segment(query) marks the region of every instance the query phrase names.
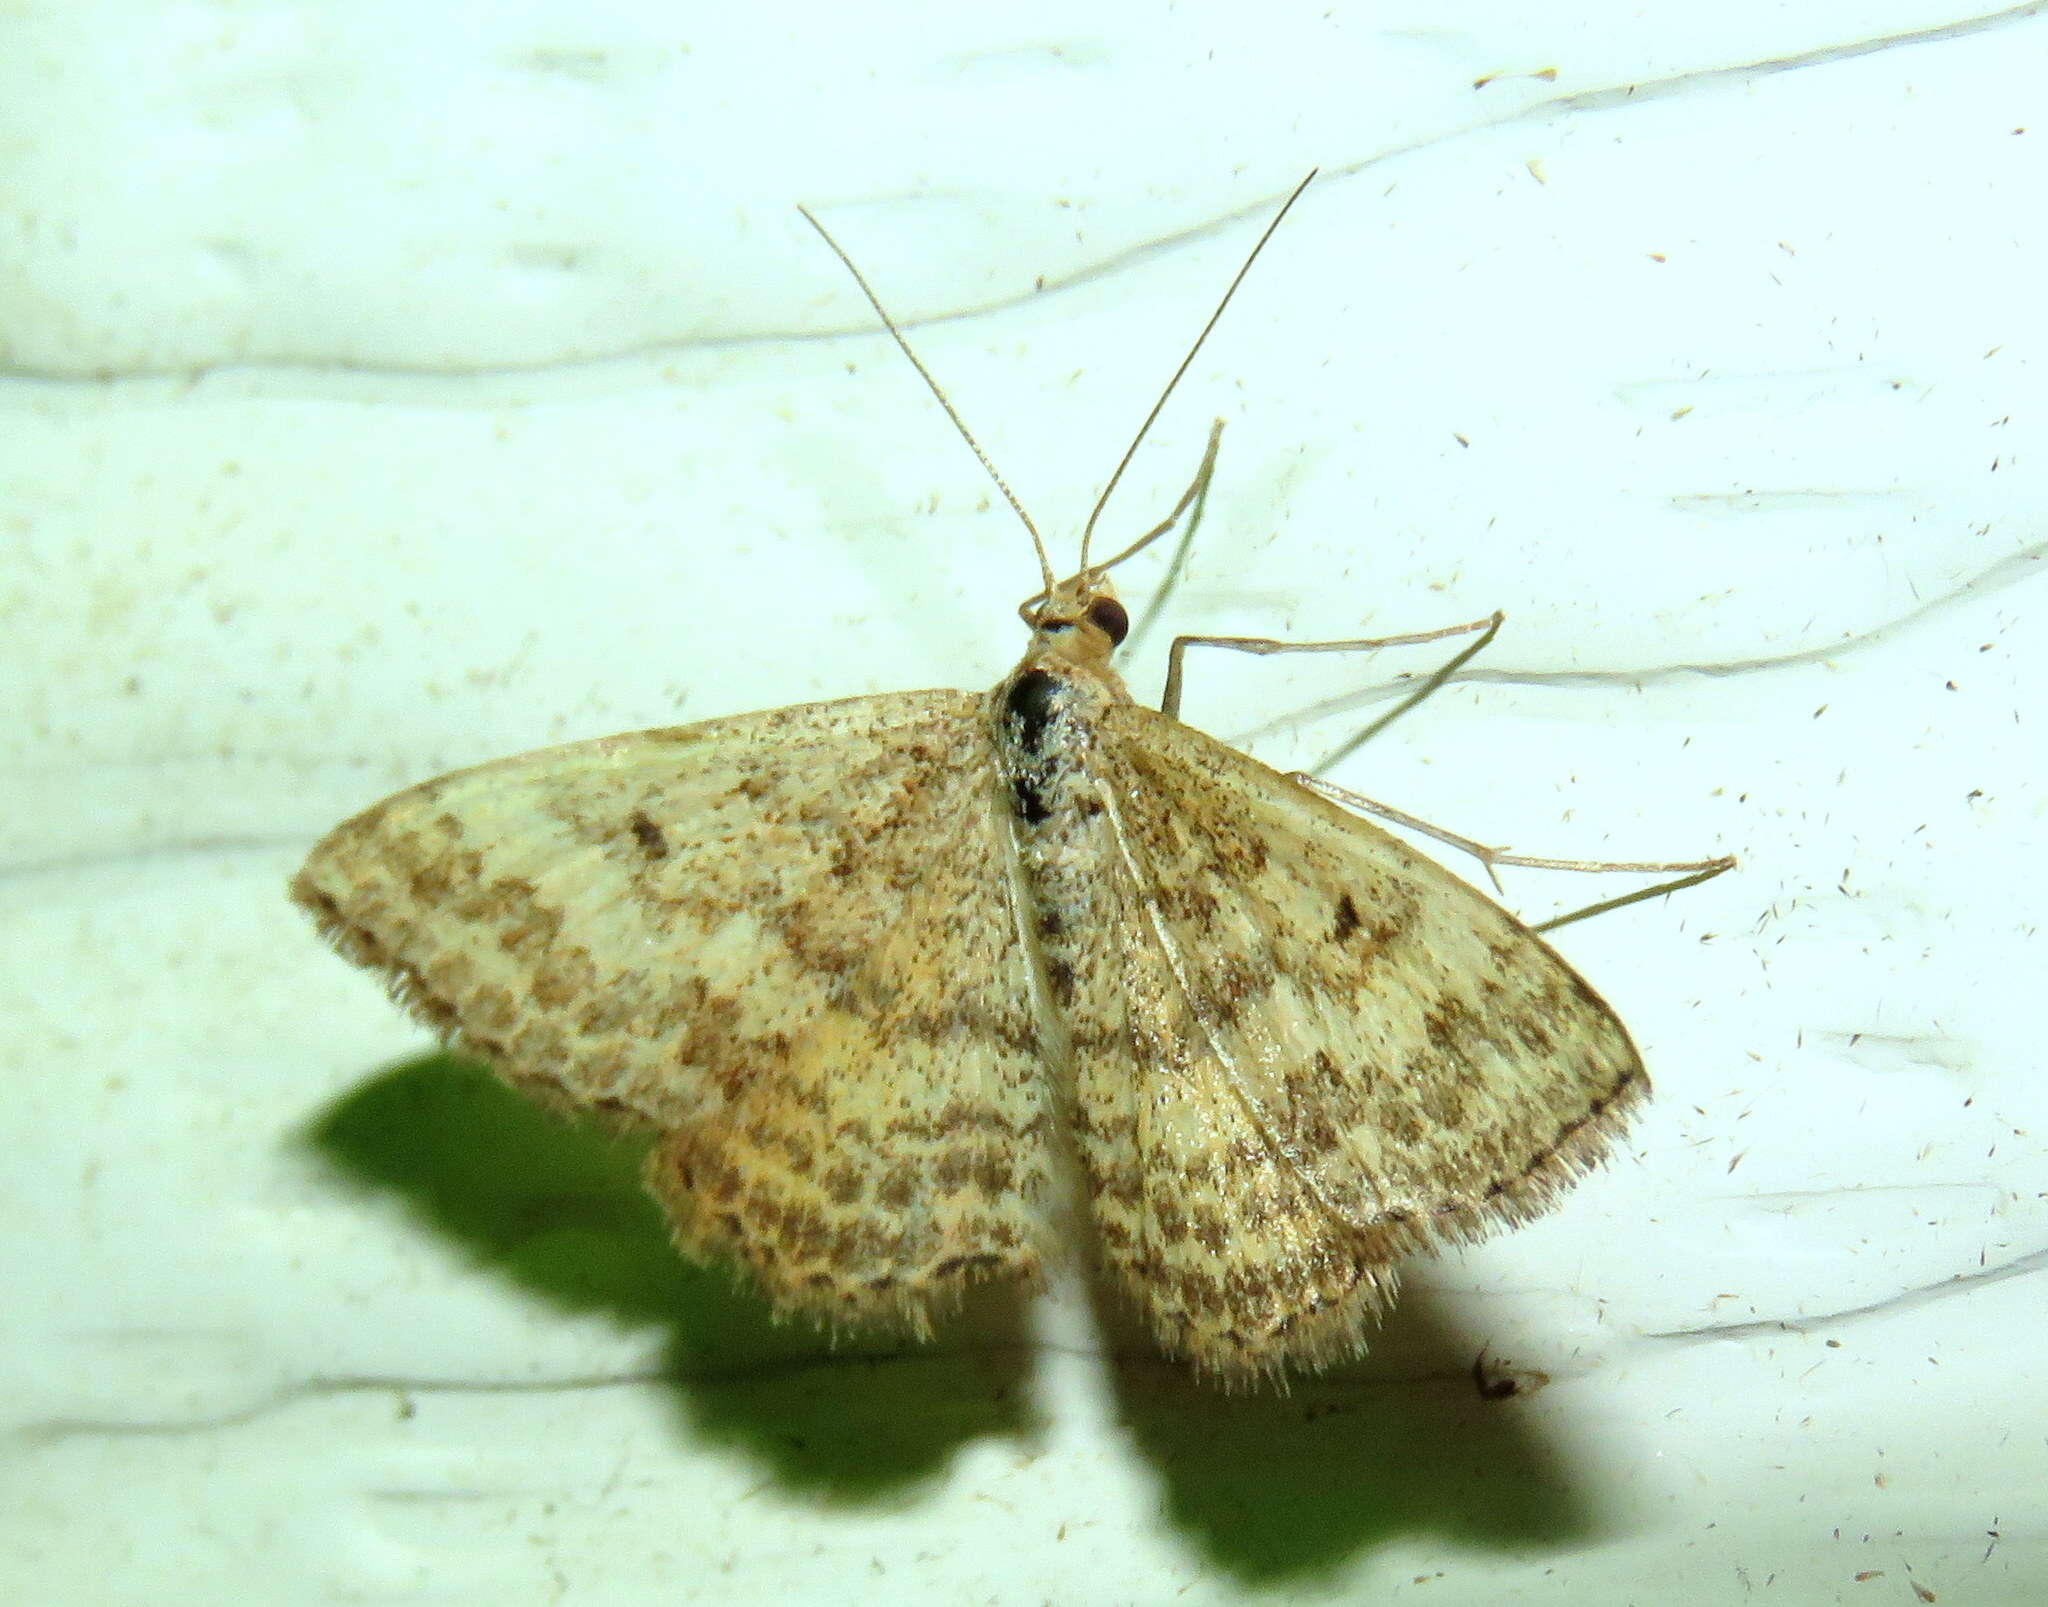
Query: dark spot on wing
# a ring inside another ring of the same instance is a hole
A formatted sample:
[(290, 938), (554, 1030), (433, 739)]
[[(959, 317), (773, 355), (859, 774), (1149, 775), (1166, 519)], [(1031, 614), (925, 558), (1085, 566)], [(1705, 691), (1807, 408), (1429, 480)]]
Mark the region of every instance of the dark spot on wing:
[(959, 1277), (992, 1270), (1002, 1265), (1002, 1257), (991, 1254), (972, 1254), (952, 1257), (939, 1261), (930, 1268), (931, 1275), (936, 1278)]
[(641, 850), (651, 859), (665, 859), (670, 851), (668, 841), (661, 827), (643, 811), (637, 810), (629, 817), (628, 825)]
[(1358, 930), (1362, 923), (1360, 914), (1350, 894), (1346, 892), (1340, 898), (1336, 908), (1331, 940), (1341, 943)]

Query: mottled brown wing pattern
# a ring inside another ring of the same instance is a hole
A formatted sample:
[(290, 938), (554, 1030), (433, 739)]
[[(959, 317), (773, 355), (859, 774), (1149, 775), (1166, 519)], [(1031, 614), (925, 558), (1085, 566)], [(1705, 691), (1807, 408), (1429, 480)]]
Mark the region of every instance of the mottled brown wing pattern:
[(338, 827), (316, 848), (292, 888), (344, 956), (382, 972), (413, 1012), (526, 1091), (656, 1128), (647, 1174), (688, 1254), (730, 1256), (751, 1271), (775, 1305), (854, 1325), (878, 1319), (922, 1328), (930, 1308), (976, 1276), (1035, 1277), (1041, 1266), (1050, 1113), (1006, 857), (1002, 807), (978, 697), (932, 692), (850, 699), (592, 741), (488, 764), (411, 788)]
[(1465, 1241), (1539, 1213), (1598, 1156), (1647, 1082), (1633, 1044), (1606, 1004), (1539, 938), (1437, 864), (1247, 757), (1150, 709), (1121, 703), (1103, 718), (1088, 768), (1096, 779), (1104, 874), (1093, 919), (1106, 939), (1062, 949), (1075, 1041), (1078, 1140), (1107, 1261), (1171, 1349), (1220, 1374), (1275, 1370), (1287, 1360), (1318, 1366), (1354, 1353), (1393, 1290), (1392, 1263), (1432, 1243)]

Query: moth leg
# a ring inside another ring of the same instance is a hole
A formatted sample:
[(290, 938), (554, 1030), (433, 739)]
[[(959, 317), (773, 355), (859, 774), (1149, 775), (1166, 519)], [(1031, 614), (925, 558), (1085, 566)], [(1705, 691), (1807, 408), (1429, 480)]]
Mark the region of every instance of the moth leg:
[(1296, 771), (1290, 777), (1295, 783), (1335, 803), (1420, 832), (1476, 858), (1485, 866), (1497, 892), (1503, 890), (1495, 869), (1501, 865), (1591, 873), (1610, 872), (1653, 874), (1679, 873), (1676, 879), (1590, 905), (1531, 927), (1539, 934), (1608, 911), (1703, 883), (1735, 866), (1733, 855), (1686, 862), (1619, 862), (1585, 861), (1514, 854), (1472, 840), (1310, 774)]
[(1389, 647), (1422, 644), (1477, 633), (1477, 637), (1424, 680), (1416, 690), (1322, 761), (1322, 768), (1340, 761), (1441, 687), (1460, 668), (1494, 639), (1505, 616), (1500, 610), (1484, 618), (1429, 631), (1374, 638), (1302, 643), (1247, 637), (1180, 636), (1171, 645), (1161, 711), (1177, 720), (1183, 688), (1185, 649), (1194, 646), (1218, 647), (1259, 656), (1300, 652), (1363, 652)]

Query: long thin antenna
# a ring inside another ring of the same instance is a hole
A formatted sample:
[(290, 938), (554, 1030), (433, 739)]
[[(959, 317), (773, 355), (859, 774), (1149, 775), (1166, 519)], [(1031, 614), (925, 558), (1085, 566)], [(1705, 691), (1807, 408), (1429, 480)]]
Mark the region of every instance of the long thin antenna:
[(848, 270), (892, 337), (929, 388), (961, 436), (1029, 533), (1041, 570), (1047, 596), (1057, 584), (1042, 537), (1028, 513), (975, 438), (939, 384), (920, 359), (857, 266), (808, 208), (799, 204), (798, 209)]
[(1088, 554), (1092, 533), (1112, 494), (1158, 416), (1218, 322), (1253, 265), (1289, 211), (1320, 169), (1312, 169), (1297, 185), (1257, 241), (1201, 331), (1154, 404), (1106, 484), (1083, 529), (1078, 574), (1085, 578), (1089, 571)]

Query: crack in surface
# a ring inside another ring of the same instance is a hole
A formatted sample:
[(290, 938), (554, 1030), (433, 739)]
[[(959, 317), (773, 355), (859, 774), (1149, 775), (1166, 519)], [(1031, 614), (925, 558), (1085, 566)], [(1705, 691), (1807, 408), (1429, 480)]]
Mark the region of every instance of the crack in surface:
[(478, 1380), (387, 1375), (343, 1375), (313, 1378), (277, 1389), (265, 1397), (230, 1411), (181, 1419), (139, 1420), (57, 1417), (18, 1425), (6, 1437), (35, 1444), (94, 1437), (117, 1438), (181, 1436), (242, 1427), (303, 1402), (362, 1394), (389, 1394), (402, 1405), (413, 1397), (477, 1395), (538, 1395), (571, 1394), (653, 1385), (710, 1388), (768, 1383), (824, 1368), (927, 1362), (948, 1358), (896, 1352), (835, 1351), (830, 1354), (699, 1373), (660, 1368), (526, 1380)]
[[(1867, 650), (1905, 632), (1923, 619), (1958, 606), (1978, 595), (2006, 590), (2044, 573), (2038, 563), (2048, 552), (2048, 543), (2039, 543), (2003, 558), (1945, 593), (1877, 625), (1834, 642), (1775, 655), (1716, 661), (1685, 661), (1610, 670), (1564, 670), (1468, 669), (1449, 676), (1443, 685), (1478, 683), (1569, 689), (1638, 688), (1690, 676), (1719, 677), (1746, 675), (1823, 663)], [(123, 847), (98, 854), (73, 853), (0, 865), (0, 889), (32, 878), (194, 855), (233, 857), (305, 848), (311, 833), (261, 833), (202, 837)], [(1249, 750), (1252, 744), (1322, 718), (1358, 711), (1413, 692), (1416, 676), (1340, 694), (1275, 717), (1224, 738), (1232, 747)]]
[(2048, 1270), (2048, 1249), (2041, 1249), (1988, 1269), (1956, 1274), (1935, 1283), (1916, 1286), (1869, 1303), (1812, 1316), (1758, 1320), (1649, 1332), (1643, 1338), (1664, 1341), (1708, 1341), (1781, 1333), (1806, 1334), (1820, 1327), (1845, 1325), (1894, 1312), (1914, 1310), (1989, 1285)]
[(0, 892), (37, 879), (88, 873), (116, 865), (140, 868), (160, 860), (171, 861), (177, 869), (181, 862), (240, 861), (256, 855), (282, 853), (303, 854), (316, 835), (315, 831), (248, 834), (206, 835), (129, 845), (96, 853), (77, 852), (0, 864)]
[[(212, 376), (255, 373), (343, 379), (404, 378), (465, 388), (474, 380), (513, 379), (586, 371), (605, 365), (772, 344), (807, 345), (875, 332), (864, 322), (825, 330), (770, 330), (744, 334), (647, 341), (598, 354), (522, 363), (387, 363), (288, 355), (187, 365), (146, 365), (86, 372), (31, 364), (0, 364), (0, 383), (91, 390), (95, 395), (134, 385), (181, 392)], [(2003, 10), (1875, 38), (1848, 41), (1736, 64), (1687, 69), (1661, 78), (1555, 96), (1377, 152), (1352, 163), (1325, 167), (1325, 184), (1477, 133), (1574, 114), (1596, 114), (1759, 77), (1811, 69), (1900, 49), (1954, 41), (2031, 20), (2048, 8), (2048, 0), (2030, 0)], [(993, 315), (1047, 295), (1088, 285), (1271, 211), (1275, 197), (1263, 196), (1250, 203), (1123, 249), (1034, 289), (900, 322), (906, 333)]]
[(1943, 1183), (1909, 1184), (1873, 1184), (1802, 1190), (1780, 1190), (1751, 1194), (1723, 1194), (1708, 1197), (1718, 1202), (1759, 1207), (1767, 1209), (1780, 1205), (1790, 1207), (1813, 1201), (1841, 1202), (1886, 1195), (1920, 1196), (1948, 1193), (2000, 1196), (2007, 1192), (1997, 1184), (1986, 1181), (1960, 1181)]
[(573, 1393), (662, 1382), (672, 1375), (656, 1370), (642, 1372), (586, 1375), (527, 1381), (502, 1381), (414, 1378), (392, 1375), (348, 1375), (310, 1379), (278, 1390), (241, 1408), (207, 1416), (157, 1421), (60, 1417), (24, 1424), (12, 1431), (11, 1437), (36, 1444), (91, 1437), (124, 1438), (197, 1434), (244, 1426), (303, 1401), (385, 1392), (402, 1401), (420, 1395)]
[[(1538, 688), (1622, 687), (1634, 690), (1691, 676), (1714, 678), (1748, 675), (1825, 663), (1864, 652), (1907, 632), (1925, 619), (1952, 610), (1980, 596), (2011, 589), (2044, 573), (2039, 562), (2048, 555), (2048, 543), (2036, 543), (1994, 562), (1954, 588), (1878, 624), (1827, 643), (1778, 654), (1726, 660), (1673, 661), (1655, 665), (1599, 670), (1464, 669), (1447, 677), (1442, 685), (1489, 683)], [(1225, 739), (1236, 748), (1289, 731), (1312, 720), (1355, 711), (1412, 693), (1417, 675), (1322, 700), (1248, 728)]]
[(1595, 90), (1558, 98), (1550, 104), (1573, 110), (1601, 110), (1650, 98), (1661, 98), (1699, 85), (1740, 80), (1750, 75), (1772, 75), (1832, 64), (1895, 49), (1956, 40), (2028, 20), (2048, 9), (2048, 0), (2033, 0), (1991, 13), (1889, 35), (1817, 47), (1787, 55), (1729, 67), (1699, 69), (1645, 85)]
[[(896, 1352), (838, 1353), (697, 1376), (659, 1368), (531, 1380), (477, 1380), (377, 1375), (319, 1377), (285, 1387), (235, 1410), (175, 1420), (134, 1420), (56, 1417), (21, 1425), (6, 1433), (16, 1443), (49, 1444), (81, 1439), (125, 1439), (200, 1435), (247, 1426), (303, 1402), (364, 1394), (388, 1394), (403, 1408), (416, 1396), (572, 1394), (653, 1385), (713, 1387), (767, 1383), (823, 1369), (949, 1360)], [(1907, 1289), (1877, 1301), (1809, 1317), (1768, 1319), (1646, 1332), (1645, 1340), (1703, 1342), (1781, 1333), (1806, 1334), (1819, 1327), (1844, 1325), (1891, 1312), (1910, 1310), (1985, 1286), (2048, 1270), (2048, 1247), (1994, 1267)], [(1370, 1393), (1464, 1378), (1465, 1374), (1430, 1371), (1396, 1378), (1370, 1378), (1347, 1382)], [(1037, 1345), (1034, 1350), (1076, 1354), (1074, 1347)], [(381, 1492), (393, 1499), (407, 1499), (408, 1491)], [(1116, 1356), (1125, 1366), (1140, 1358)]]

